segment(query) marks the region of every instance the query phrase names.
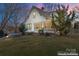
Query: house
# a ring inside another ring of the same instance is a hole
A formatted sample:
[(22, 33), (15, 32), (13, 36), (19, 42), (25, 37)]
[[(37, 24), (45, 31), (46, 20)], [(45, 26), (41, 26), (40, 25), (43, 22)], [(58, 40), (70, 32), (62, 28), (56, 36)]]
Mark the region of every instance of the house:
[(36, 32), (36, 33), (41, 29), (43, 29), (47, 31), (52, 31), (53, 33), (52, 29), (53, 31), (54, 27), (52, 24), (52, 16), (50, 15), (53, 15), (49, 12), (45, 12), (44, 9), (45, 8), (42, 8), (40, 9), (34, 6), (33, 6), (30, 11), (28, 15), (28, 17), (26, 21), (25, 22), (25, 26), (27, 30), (26, 32)]
[[(40, 29), (44, 29), (44, 31), (51, 32), (52, 33), (53, 32), (54, 33), (56, 31), (55, 26), (52, 21), (52, 13), (51, 15), (52, 12), (46, 12), (44, 9), (45, 8), (42, 8), (40, 9), (34, 6), (33, 6), (28, 14), (27, 20), (25, 22), (25, 26), (27, 30), (26, 32), (36, 32), (37, 33)], [(74, 28), (76, 22), (78, 22), (77, 25), (79, 22), (79, 18), (76, 18), (72, 23), (72, 28)], [(76, 12), (76, 16), (79, 16), (79, 12)], [(54, 15), (55, 13), (54, 12), (53, 10)], [(78, 25), (78, 27), (79, 27), (79, 26)]]
[(79, 11), (75, 11), (76, 13), (77, 18), (75, 19), (74, 24), (74, 28), (75, 32), (79, 33)]
[(74, 29), (79, 28), (79, 11), (76, 11), (75, 9), (76, 19), (72, 22), (72, 26)]

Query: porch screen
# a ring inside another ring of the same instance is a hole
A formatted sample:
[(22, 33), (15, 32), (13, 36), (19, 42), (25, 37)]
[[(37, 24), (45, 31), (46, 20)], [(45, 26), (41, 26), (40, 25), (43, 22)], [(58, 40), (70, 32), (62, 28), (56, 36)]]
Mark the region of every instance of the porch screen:
[(41, 29), (42, 27), (42, 22), (39, 22), (34, 24), (34, 29), (37, 30)]
[(44, 24), (45, 28), (47, 29), (51, 29), (52, 24), (51, 20), (46, 20)]

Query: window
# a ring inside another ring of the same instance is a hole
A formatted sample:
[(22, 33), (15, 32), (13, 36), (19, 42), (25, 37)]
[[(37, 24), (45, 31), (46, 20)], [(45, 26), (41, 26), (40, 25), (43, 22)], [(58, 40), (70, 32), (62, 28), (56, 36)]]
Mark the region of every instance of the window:
[(27, 29), (30, 30), (31, 30), (32, 26), (31, 22), (30, 24), (27, 24)]
[(41, 29), (42, 27), (42, 22), (38, 22), (40, 23), (35, 23), (34, 25), (34, 29), (37, 30)]
[(52, 25), (52, 24), (51, 20), (47, 20), (47, 22), (46, 20), (44, 25), (46, 29), (50, 29)]
[(79, 29), (79, 22), (76, 22), (74, 25), (74, 29)]
[(33, 13), (33, 18), (37, 17), (36, 16), (36, 13), (34, 11)]

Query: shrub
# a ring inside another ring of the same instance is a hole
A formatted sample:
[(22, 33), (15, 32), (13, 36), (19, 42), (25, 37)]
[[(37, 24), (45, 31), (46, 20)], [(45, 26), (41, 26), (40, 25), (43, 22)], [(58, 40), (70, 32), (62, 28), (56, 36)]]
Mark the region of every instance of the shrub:
[(44, 35), (44, 29), (40, 29), (39, 32), (40, 35)]
[(23, 34), (21, 35), (25, 35), (25, 29), (26, 31), (25, 26), (24, 24), (21, 24), (19, 28), (19, 31)]
[(5, 34), (3, 30), (0, 30), (0, 37), (6, 36), (5, 35)]

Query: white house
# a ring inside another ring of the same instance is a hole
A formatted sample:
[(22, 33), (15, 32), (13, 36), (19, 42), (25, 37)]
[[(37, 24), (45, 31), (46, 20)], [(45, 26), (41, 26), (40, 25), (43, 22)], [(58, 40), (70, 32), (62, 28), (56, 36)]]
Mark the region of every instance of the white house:
[(47, 12), (43, 11), (43, 9), (40, 9), (34, 6), (33, 6), (29, 13), (28, 17), (25, 23), (25, 27), (27, 28), (27, 32), (37, 32), (41, 29), (43, 28), (47, 30), (52, 30), (51, 24), (52, 26), (51, 19), (51, 14)]
[[(28, 15), (28, 17), (25, 23), (25, 26), (27, 30), (27, 32), (37, 32), (41, 29), (45, 29), (47, 31), (53, 32), (55, 31), (51, 31), (56, 29), (55, 28), (54, 25), (51, 20), (52, 18), (51, 14), (52, 16), (51, 12), (45, 12), (44, 9), (40, 9), (34, 6), (33, 6), (30, 11)], [(79, 18), (76, 18), (78, 19), (74, 19), (76, 20), (72, 22), (72, 27), (74, 27), (74, 23), (78, 21), (79, 21)], [(78, 16), (79, 14), (79, 13), (77, 14)]]

